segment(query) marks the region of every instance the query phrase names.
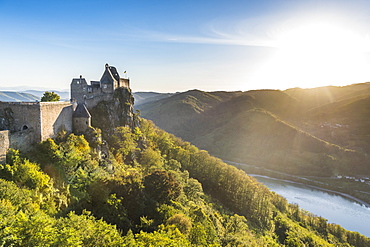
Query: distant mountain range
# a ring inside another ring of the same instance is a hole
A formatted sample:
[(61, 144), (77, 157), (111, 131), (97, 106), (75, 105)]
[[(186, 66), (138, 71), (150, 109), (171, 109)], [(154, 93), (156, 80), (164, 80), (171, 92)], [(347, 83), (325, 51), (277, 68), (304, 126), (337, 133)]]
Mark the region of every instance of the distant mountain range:
[(134, 95), (135, 103), (134, 105), (137, 109), (137, 106), (148, 103), (160, 100), (161, 99), (167, 98), (175, 94), (176, 93), (166, 93), (148, 92), (136, 92), (132, 94)]
[[(40, 101), (43, 95), (47, 90), (43, 91), (35, 90), (27, 90), (25, 91), (18, 91), (20, 92), (12, 91), (0, 91), (0, 101), (13, 102), (31, 102)], [(52, 91), (58, 94), (61, 98), (62, 101), (68, 101), (70, 97), (69, 92), (59, 91)], [(48, 90), (51, 91), (53, 90)]]
[[(52, 91), (56, 93), (60, 96), (62, 101), (70, 101), (70, 93), (69, 91), (43, 90), (29, 90), (21, 91), (9, 91), (5, 90), (0, 92), (0, 101), (13, 102), (28, 102), (39, 101), (45, 92), (46, 91)], [(176, 93), (168, 93), (146, 92), (137, 92), (133, 94), (135, 101), (135, 106), (152, 102), (165, 98), (168, 98)]]
[(40, 98), (32, 94), (28, 93), (17, 92), (5, 91), (0, 91), (0, 101), (17, 102), (28, 102), (39, 101), (40, 99)]
[(282, 172), (299, 175), (330, 176), (341, 174), (365, 174), (370, 175), (370, 101), (370, 83), (365, 83), (339, 87), (334, 86), (309, 89), (294, 88), (283, 91), (277, 90), (256, 90), (244, 92), (205, 92), (197, 90), (193, 90), (172, 95), (162, 99), (142, 104), (136, 107), (141, 111), (142, 117), (152, 120), (157, 126), (198, 146), (221, 158), (267, 168)]

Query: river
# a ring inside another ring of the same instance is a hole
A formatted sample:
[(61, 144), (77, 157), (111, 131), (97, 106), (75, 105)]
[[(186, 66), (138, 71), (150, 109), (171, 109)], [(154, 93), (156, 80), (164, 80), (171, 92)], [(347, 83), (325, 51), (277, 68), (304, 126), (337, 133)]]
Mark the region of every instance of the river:
[(303, 209), (327, 219), (329, 223), (339, 224), (346, 229), (352, 231), (356, 231), (370, 238), (370, 208), (344, 197), (316, 189), (314, 189), (304, 185), (291, 183), (286, 181), (272, 179), (264, 176), (252, 175), (260, 182), (264, 184), (273, 191), (281, 195), (287, 199), (289, 203), (296, 203)]

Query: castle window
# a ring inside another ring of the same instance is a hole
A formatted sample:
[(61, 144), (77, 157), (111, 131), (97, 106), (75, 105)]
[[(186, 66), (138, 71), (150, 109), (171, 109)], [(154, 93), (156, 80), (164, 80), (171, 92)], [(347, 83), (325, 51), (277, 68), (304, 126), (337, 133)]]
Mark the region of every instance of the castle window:
[(86, 121), (87, 126), (88, 125), (88, 121)]
[(88, 87), (88, 93), (92, 93), (92, 88), (90, 87)]
[(75, 123), (78, 123), (78, 120), (76, 118)]
[(23, 125), (21, 130), (27, 130), (29, 127), (27, 125)]
[(105, 85), (102, 87), (106, 89), (107, 87), (107, 85)]

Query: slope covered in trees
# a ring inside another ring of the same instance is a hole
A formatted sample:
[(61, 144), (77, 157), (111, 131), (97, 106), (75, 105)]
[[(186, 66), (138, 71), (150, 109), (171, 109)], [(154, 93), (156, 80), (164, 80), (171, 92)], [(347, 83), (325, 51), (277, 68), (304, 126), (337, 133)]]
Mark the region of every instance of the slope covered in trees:
[(175, 95), (170, 98), (139, 107), (143, 117), (153, 120), (160, 127), (200, 147), (221, 158), (258, 166), (298, 175), (320, 175), (329, 177), (335, 175), (359, 175), (368, 176), (370, 172), (369, 160), (370, 144), (369, 120), (370, 84), (365, 83), (342, 87), (327, 87), (311, 89), (301, 89), (297, 88), (284, 91), (274, 90), (259, 90), (243, 92), (210, 92), (190, 91)]
[(327, 223), (325, 219), (300, 210), (297, 205), (289, 205), (285, 199), (272, 192), (242, 171), (227, 164), (190, 144), (156, 127), (149, 121), (140, 119), (140, 127), (132, 129), (125, 127), (118, 127), (108, 133), (103, 133), (107, 142), (103, 141), (99, 130), (91, 129), (85, 137), (62, 133), (55, 139), (49, 139), (37, 145), (32, 152), (23, 155), (13, 149), (8, 153), (6, 164), (0, 166), (0, 242), (2, 246), (369, 246), (370, 239), (354, 232), (349, 232), (337, 225)]

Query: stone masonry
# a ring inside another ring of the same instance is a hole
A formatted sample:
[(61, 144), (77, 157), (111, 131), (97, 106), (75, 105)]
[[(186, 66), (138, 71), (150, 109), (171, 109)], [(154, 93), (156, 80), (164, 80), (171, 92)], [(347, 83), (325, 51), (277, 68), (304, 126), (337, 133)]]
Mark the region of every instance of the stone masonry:
[[(98, 104), (103, 101), (113, 101), (116, 89), (120, 88), (130, 92), (129, 85), (129, 80), (120, 77), (115, 67), (106, 64), (104, 73), (99, 81), (91, 81), (90, 86), (82, 76), (71, 81), (71, 102), (0, 102), (0, 163), (4, 163), (7, 150), (10, 148), (26, 151), (34, 144), (56, 136), (62, 129), (69, 133), (76, 132), (80, 133), (87, 129), (91, 124), (91, 117), (89, 110)], [(128, 101), (133, 103), (131, 92)]]

